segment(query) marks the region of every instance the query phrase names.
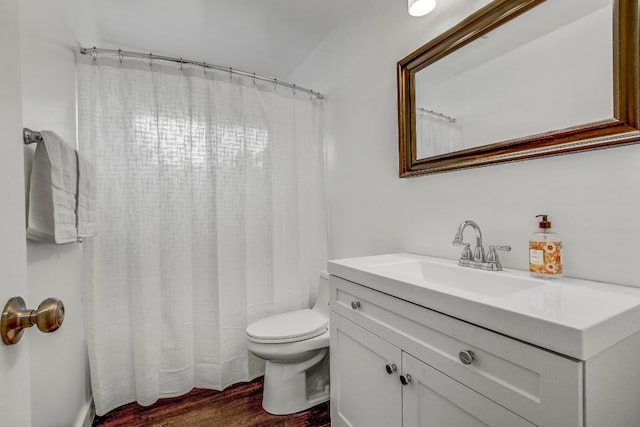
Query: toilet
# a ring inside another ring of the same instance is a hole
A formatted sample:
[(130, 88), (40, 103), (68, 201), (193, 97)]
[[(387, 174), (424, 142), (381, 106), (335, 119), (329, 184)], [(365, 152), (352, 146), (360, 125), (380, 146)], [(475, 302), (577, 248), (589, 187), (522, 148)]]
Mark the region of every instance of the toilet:
[(317, 299), (312, 309), (304, 309), (271, 316), (252, 323), (246, 329), (248, 350), (258, 357), (266, 360), (262, 407), (269, 413), (279, 415), (290, 414), (304, 410), (323, 402), (329, 400), (329, 275), (323, 271), (320, 275)]

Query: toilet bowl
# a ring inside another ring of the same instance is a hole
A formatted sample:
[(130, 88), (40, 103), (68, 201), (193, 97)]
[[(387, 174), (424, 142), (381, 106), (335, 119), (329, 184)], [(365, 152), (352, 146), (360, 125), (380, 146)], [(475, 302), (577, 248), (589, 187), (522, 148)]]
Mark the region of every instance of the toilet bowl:
[(266, 361), (262, 407), (269, 413), (279, 415), (295, 413), (329, 400), (329, 295), (328, 274), (323, 272), (320, 276), (317, 300), (312, 309), (304, 309), (271, 316), (252, 323), (246, 329), (247, 347), (250, 352)]

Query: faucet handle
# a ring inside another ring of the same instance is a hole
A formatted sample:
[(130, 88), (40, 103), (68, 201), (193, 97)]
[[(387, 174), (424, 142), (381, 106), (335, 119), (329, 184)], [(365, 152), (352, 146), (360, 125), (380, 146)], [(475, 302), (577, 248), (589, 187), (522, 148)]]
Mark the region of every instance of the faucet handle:
[(462, 245), (464, 245), (460, 259), (458, 264), (461, 266), (469, 266), (471, 262), (472, 260), (473, 262), (473, 254), (470, 248), (470, 244), (468, 243), (462, 243)]
[(489, 263), (495, 263), (499, 264), (500, 263), (498, 255), (496, 251), (498, 250), (503, 251), (511, 251), (511, 246), (507, 245), (493, 245), (489, 246), (489, 251), (486, 257), (486, 262)]
[(502, 271), (502, 266), (497, 253), (498, 250), (503, 251), (510, 251), (512, 246), (506, 245), (489, 245), (489, 251), (486, 257), (486, 269), (493, 271)]

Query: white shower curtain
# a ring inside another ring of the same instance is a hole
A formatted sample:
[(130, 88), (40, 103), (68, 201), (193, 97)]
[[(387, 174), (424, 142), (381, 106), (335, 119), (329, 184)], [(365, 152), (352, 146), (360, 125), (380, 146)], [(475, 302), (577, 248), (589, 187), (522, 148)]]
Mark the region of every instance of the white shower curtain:
[(418, 159), (426, 158), (456, 151), (462, 149), (460, 127), (458, 123), (442, 117), (434, 115), (425, 111), (416, 111), (416, 155)]
[(221, 389), (233, 383), (251, 379), (263, 373), (263, 363), (246, 352), (245, 328), (248, 323), (274, 313), (309, 306), (317, 292), (318, 272), (326, 266), (326, 233), (321, 102), (300, 92), (223, 73), (156, 62), (100, 57), (96, 60), (78, 58), (78, 111), (80, 151), (97, 165), (97, 237), (84, 242), (84, 304), (93, 396), (99, 416), (123, 404), (135, 401), (147, 406), (161, 397), (181, 395), (194, 387)]

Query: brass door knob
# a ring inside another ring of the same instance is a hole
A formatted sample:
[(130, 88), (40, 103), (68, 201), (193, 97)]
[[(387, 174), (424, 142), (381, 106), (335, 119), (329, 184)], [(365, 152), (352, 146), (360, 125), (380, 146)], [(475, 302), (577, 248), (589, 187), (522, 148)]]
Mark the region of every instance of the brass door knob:
[(31, 315), (32, 321), (33, 321), (35, 315), (35, 324), (41, 332), (48, 333), (57, 330), (63, 323), (65, 315), (65, 308), (63, 302), (56, 298), (50, 297), (40, 303), (35, 313)]
[(47, 298), (40, 304), (36, 310), (27, 309), (24, 300), (20, 297), (13, 297), (8, 301), (3, 310), (0, 320), (0, 334), (4, 343), (8, 345), (16, 344), (21, 339), (25, 329), (35, 325), (41, 331), (47, 333), (57, 330), (63, 323), (65, 314), (65, 310), (63, 302), (56, 298)]

